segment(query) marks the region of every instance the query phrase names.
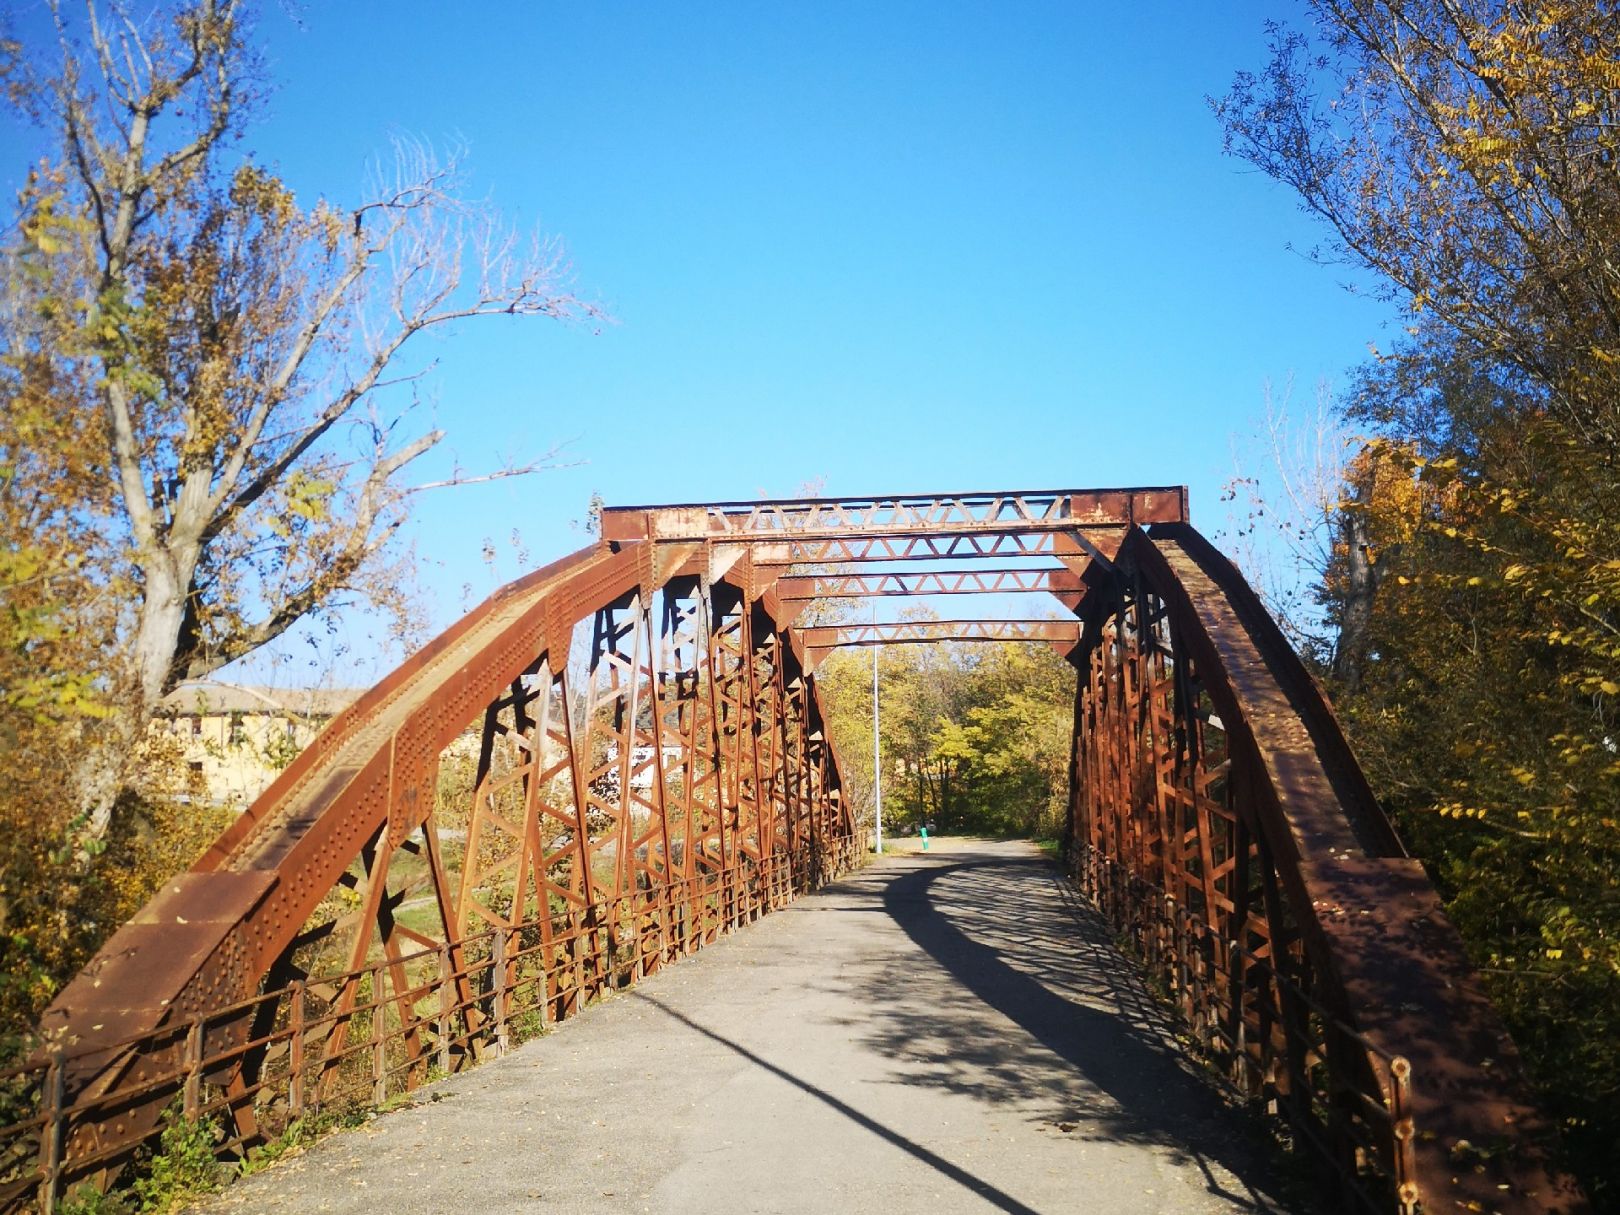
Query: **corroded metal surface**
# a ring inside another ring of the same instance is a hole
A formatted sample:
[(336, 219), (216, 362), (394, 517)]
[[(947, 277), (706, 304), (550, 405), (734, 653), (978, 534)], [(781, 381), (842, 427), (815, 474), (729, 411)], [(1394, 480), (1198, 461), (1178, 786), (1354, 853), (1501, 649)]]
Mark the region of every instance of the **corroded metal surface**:
[(750, 542), (776, 537), (1008, 534), (1185, 522), (1187, 518), (1185, 487), (959, 493), (863, 498), (824, 498), (609, 508), (602, 511), (602, 535), (609, 540), (709, 540)]
[(1245, 1091), (1280, 1111), (1337, 1172), (1339, 1188), (1410, 1210), (1583, 1210), (1581, 1195), (1550, 1164), (1551, 1130), (1535, 1109), (1517, 1056), (1418, 863), (1408, 857), (1362, 776), (1324, 697), (1234, 568), (1189, 527), (1134, 533), (1117, 555), (1117, 573), (1084, 603), (1068, 854), (1082, 885), (1157, 968), (1199, 1037)]

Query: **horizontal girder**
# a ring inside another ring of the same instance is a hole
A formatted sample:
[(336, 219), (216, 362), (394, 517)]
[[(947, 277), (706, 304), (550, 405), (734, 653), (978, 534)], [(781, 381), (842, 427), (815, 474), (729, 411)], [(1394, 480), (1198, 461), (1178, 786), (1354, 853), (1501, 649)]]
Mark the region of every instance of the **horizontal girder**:
[(992, 642), (1039, 642), (1052, 645), (1060, 655), (1068, 655), (1080, 638), (1080, 622), (1073, 619), (1043, 619), (1021, 620), (988, 619), (984, 620), (939, 620), (857, 623), (829, 626), (811, 626), (797, 629), (796, 634), (804, 650), (806, 668), (813, 673), (834, 649), (844, 648), (949, 642), (987, 643)]
[(1137, 488), (897, 496), (882, 498), (836, 498), (608, 508), (602, 512), (602, 538), (611, 541), (767, 540), (788, 537), (879, 536), (1009, 534), (1187, 521), (1185, 487)]
[(930, 560), (1077, 557), (1104, 555), (1117, 548), (1125, 534), (1124, 529), (1096, 528), (1087, 532), (1067, 531), (1024, 533), (914, 535), (910, 536), (842, 537), (779, 541), (756, 541), (747, 546), (755, 566)]
[(990, 570), (962, 570), (907, 572), (887, 572), (871, 574), (839, 573), (784, 577), (777, 584), (779, 595), (784, 602), (819, 599), (990, 593), (1028, 593), (1079, 594), (1084, 588), (1079, 575), (1068, 568), (1044, 569), (1004, 569)]

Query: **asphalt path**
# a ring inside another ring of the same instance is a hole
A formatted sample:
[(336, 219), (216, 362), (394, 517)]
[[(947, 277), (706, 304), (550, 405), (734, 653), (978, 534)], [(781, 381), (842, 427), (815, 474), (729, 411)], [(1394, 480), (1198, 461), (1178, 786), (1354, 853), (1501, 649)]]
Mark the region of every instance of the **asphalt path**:
[(1209, 1212), (1290, 1210), (1267, 1196), (1277, 1163), (1254, 1129), (1176, 1050), (1172, 1024), (1050, 862), (1027, 844), (942, 840), (929, 854), (888, 857), (595, 1006), (509, 1055), (419, 1092), (415, 1105), (380, 1116), (238, 1182), (198, 1211), (263, 1212), (812, 1212)]

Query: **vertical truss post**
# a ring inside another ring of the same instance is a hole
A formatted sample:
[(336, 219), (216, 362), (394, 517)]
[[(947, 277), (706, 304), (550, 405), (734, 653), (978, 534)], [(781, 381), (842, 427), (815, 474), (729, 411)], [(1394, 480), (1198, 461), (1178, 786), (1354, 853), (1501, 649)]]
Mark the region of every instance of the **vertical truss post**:
[(60, 1048), (51, 1051), (45, 1075), (41, 1106), (42, 1138), (39, 1156), (40, 1160), (39, 1206), (43, 1215), (54, 1215), (62, 1171), (66, 1104), (66, 1068)]
[(387, 1100), (387, 1079), (384, 980), (384, 968), (380, 964), (370, 968), (369, 975), (371, 998), (370, 1035), (369, 1046), (373, 1087), (372, 1103), (380, 1107)]
[(743, 593), (723, 582), (714, 587), (712, 626), (709, 636), (711, 717), (716, 758), (718, 829), (722, 860), (722, 931), (730, 931), (739, 924), (739, 878), (744, 852), (742, 833), (742, 749), (745, 726), (740, 719), (742, 711), (736, 689), (740, 660), (733, 659), (741, 626)]
[[(633, 842), (638, 865), (643, 865), (645, 909), (638, 914), (638, 943), (649, 918), (657, 923), (657, 948), (652, 960), (655, 968), (671, 956), (670, 891), (672, 872), (668, 812), (664, 707), (666, 691), (664, 641), (653, 629), (650, 594), (643, 595), (638, 626), (645, 658), (637, 683), (646, 685), (646, 710), (651, 730), (644, 736), (651, 753), (651, 770), (646, 779), (648, 796), (642, 798), (650, 810), (647, 829)], [(645, 971), (647, 956), (645, 944), (637, 943), (637, 978)], [(630, 786), (631, 804), (636, 802), (639, 777)], [(643, 849), (646, 853), (646, 862), (638, 860)], [(639, 727), (640, 711), (633, 726)]]
[(668, 744), (677, 758), (672, 772), (667, 764), (662, 770), (663, 795), (666, 814), (678, 809), (680, 825), (674, 837), (668, 836), (666, 863), (672, 891), (670, 904), (675, 920), (670, 957), (695, 949), (703, 934), (703, 901), (702, 878), (709, 860), (706, 843), (708, 813), (701, 802), (702, 790), (714, 776), (712, 758), (705, 753), (700, 725), (707, 663), (704, 647), (706, 593), (697, 578), (667, 583), (663, 595), (662, 636), (666, 652), (659, 705), (661, 746)]

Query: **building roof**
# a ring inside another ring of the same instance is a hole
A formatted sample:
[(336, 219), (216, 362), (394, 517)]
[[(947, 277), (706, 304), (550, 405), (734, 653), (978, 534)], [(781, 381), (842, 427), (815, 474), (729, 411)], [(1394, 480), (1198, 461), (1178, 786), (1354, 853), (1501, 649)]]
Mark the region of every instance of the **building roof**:
[(333, 716), (358, 698), (366, 690), (357, 688), (292, 688), (229, 684), (209, 681), (198, 681), (182, 685), (163, 699), (160, 711), (171, 716), (191, 715), (212, 716), (233, 713), (283, 715), (292, 717), (325, 718)]

